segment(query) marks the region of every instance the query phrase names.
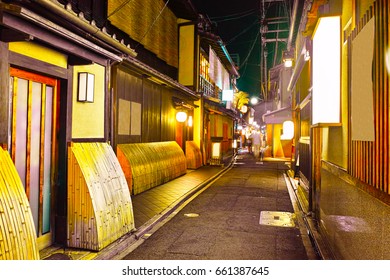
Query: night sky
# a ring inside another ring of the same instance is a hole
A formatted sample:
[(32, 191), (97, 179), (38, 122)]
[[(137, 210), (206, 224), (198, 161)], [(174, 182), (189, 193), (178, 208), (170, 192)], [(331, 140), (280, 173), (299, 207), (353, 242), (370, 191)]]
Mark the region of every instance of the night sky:
[[(215, 25), (216, 29), (216, 34), (221, 37), (234, 60), (236, 54), (240, 55), (238, 62), (240, 77), (237, 81), (239, 90), (245, 91), (251, 96), (261, 96), (261, 90), (260, 81), (262, 73), (261, 61), (260, 60), (262, 53), (260, 26), (261, 18), (288, 17), (292, 6), (292, 0), (277, 1), (263, 5), (261, 0), (244, 0), (238, 1), (216, 0), (191, 0), (198, 12), (208, 16)], [(282, 51), (286, 48), (286, 44), (279, 43), (275, 52), (276, 43), (267, 43), (268, 59), (268, 69), (280, 63)], [(276, 29), (288, 29), (288, 22), (286, 26), (282, 26), (268, 25), (269, 30)], [(275, 33), (268, 33), (266, 38), (275, 38)], [(280, 37), (288, 37), (288, 32), (283, 34), (279, 33)]]
[(235, 53), (239, 55), (239, 60), (238, 62), (240, 77), (237, 81), (238, 87), (241, 90), (247, 92), (251, 95), (259, 95), (260, 89), (260, 57), (259, 12), (259, 0), (245, 0), (237, 1), (215, 0), (192, 0), (199, 13), (207, 15), (216, 26), (216, 33), (221, 37), (234, 60)]

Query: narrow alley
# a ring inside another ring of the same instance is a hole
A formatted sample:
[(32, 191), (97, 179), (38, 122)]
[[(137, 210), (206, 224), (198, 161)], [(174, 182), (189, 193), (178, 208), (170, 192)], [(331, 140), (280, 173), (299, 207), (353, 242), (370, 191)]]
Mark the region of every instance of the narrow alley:
[[(124, 257), (124, 259), (143, 259), (147, 260), (168, 259), (212, 259), (216, 260), (231, 259), (241, 260), (249, 259), (286, 260), (295, 259), (299, 260), (320, 259), (313, 247), (304, 224), (300, 216), (299, 209), (294, 209), (293, 202), (288, 189), (286, 171), (288, 162), (274, 160), (262, 162), (256, 161), (251, 154), (245, 152), (238, 155), (230, 168), (191, 201), (180, 209), (176, 210), (167, 222), (157, 230), (151, 229), (140, 237), (143, 242), (139, 247)], [(141, 210), (135, 207), (134, 212), (136, 221)], [(164, 196), (162, 190), (159, 195)]]

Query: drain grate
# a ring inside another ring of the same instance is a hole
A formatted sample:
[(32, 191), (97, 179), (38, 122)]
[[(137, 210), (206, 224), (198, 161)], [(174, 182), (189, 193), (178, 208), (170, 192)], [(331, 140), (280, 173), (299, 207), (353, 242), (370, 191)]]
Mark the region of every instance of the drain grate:
[(295, 223), (294, 221), (295, 217), (294, 213), (287, 212), (269, 211), (261, 211), (260, 214), (260, 219), (259, 221), (260, 225), (278, 226), (281, 227), (295, 227)]

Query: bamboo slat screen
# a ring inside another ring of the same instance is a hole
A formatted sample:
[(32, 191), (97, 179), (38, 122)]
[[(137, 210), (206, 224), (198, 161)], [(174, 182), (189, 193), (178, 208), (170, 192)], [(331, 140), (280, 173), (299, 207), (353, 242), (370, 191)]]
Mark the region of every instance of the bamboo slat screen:
[(133, 211), (130, 193), (122, 170), (112, 148), (106, 143), (72, 143), (69, 149), (68, 162), (68, 229), (67, 238), (69, 247), (81, 248), (99, 251), (120, 237), (134, 229), (134, 220)]
[(178, 67), (178, 28), (177, 19), (173, 12), (167, 7), (164, 8), (166, 1), (160, 0), (127, 1), (126, 5), (122, 5), (123, 1), (108, 0), (108, 19), (112, 24), (128, 34), (133, 39), (155, 54), (161, 59), (171, 66)]
[(375, 23), (373, 67), (373, 89), (374, 109), (375, 141), (354, 141), (350, 140), (349, 149), (348, 169), (350, 174), (365, 183), (385, 193), (390, 194), (390, 190), (388, 185), (390, 180), (389, 171), (389, 109), (389, 79), (386, 64), (386, 55), (388, 52), (387, 46), (389, 45), (388, 23), (389, 19), (390, 3), (386, 0), (377, 0), (360, 21), (352, 32), (348, 40), (349, 48), (351, 52), (351, 42), (363, 28), (369, 20), (374, 17)]
[(202, 166), (202, 155), (200, 149), (194, 141), (186, 141), (186, 148), (187, 168), (190, 169), (197, 169)]
[(0, 260), (38, 260), (40, 259), (36, 236), (36, 232), (30, 207), (23, 185), (15, 167), (8, 152), (0, 148)]
[(156, 186), (163, 184), (186, 173), (187, 169), (187, 164), (185, 155), (179, 145), (174, 141), (168, 141), (164, 142), (143, 143), (123, 144), (118, 144), (117, 149), (118, 159), (123, 169), (126, 176), (132, 176), (126, 178), (128, 182), (133, 182), (129, 187), (134, 195), (141, 193)]

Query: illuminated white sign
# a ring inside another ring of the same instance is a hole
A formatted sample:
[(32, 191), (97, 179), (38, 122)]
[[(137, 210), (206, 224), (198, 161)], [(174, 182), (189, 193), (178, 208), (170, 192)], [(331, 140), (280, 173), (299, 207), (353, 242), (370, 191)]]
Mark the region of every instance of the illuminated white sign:
[(313, 66), (312, 111), (312, 124), (325, 126), (330, 125), (340, 125), (340, 104), (341, 100), (340, 95), (340, 50), (341, 46), (340, 31), (340, 16), (333, 16), (331, 17), (324, 17), (319, 19), (313, 38)]
[(222, 93), (222, 101), (233, 101), (233, 95), (234, 97), (233, 90), (223, 90)]

